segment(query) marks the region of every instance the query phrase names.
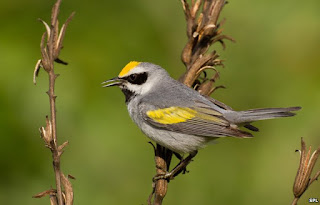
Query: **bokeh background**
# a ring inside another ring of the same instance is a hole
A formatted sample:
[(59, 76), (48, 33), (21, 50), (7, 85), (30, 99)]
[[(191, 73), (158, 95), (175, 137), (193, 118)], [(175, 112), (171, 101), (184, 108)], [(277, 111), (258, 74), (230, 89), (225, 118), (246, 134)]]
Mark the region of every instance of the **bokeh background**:
[[(319, 61), (320, 35), (320, 1), (314, 0), (303, 2), (297, 0), (263, 1), (246, 0), (242, 1), (230, 1), (220, 16), (227, 18), (224, 33), (236, 38), (236, 43), (226, 42), (228, 48), (223, 52), (219, 44), (215, 46), (225, 61), (226, 68), (220, 68), (221, 78), (217, 84), (228, 87), (217, 91), (212, 96), (238, 110), (262, 107), (303, 106), (296, 117), (254, 123), (261, 131), (252, 139), (221, 139), (218, 144), (211, 145), (201, 151), (188, 168), (191, 172), (170, 182), (165, 204), (262, 204), (290, 204), (293, 198), (292, 187), (299, 161), (299, 154), (294, 151), (300, 147), (300, 138), (304, 137), (308, 145), (313, 145), (313, 149), (320, 145), (320, 65)], [(61, 58), (69, 62), (69, 66), (57, 65), (55, 70), (62, 75), (57, 80), (57, 117), (59, 143), (69, 139), (70, 144), (62, 157), (62, 168), (65, 173), (77, 177), (73, 182), (76, 204), (145, 204), (151, 189), (151, 179), (155, 173), (152, 148), (145, 137), (128, 116), (123, 95), (118, 88), (102, 89), (100, 83), (117, 75), (123, 66), (130, 60), (149, 61), (163, 66), (176, 79), (185, 71), (179, 56), (186, 42), (184, 14), (179, 0), (161, 0), (110, 1), (96, 0), (87, 1), (63, 0), (60, 18), (63, 22), (73, 10), (76, 14), (67, 31)], [(41, 70), (35, 87), (31, 81), (35, 63), (40, 57), (39, 42), (44, 29), (38, 18), (48, 21), (54, 1), (32, 0), (27, 1), (1, 0), (0, 5), (0, 65), (2, 72), (0, 76), (0, 167), (0, 204), (49, 204), (48, 198), (34, 199), (30, 197), (55, 185), (50, 153), (40, 138), (38, 128), (45, 125), (45, 117), (49, 112), (48, 98), (46, 94), (48, 83), (47, 75)], [(320, 198), (320, 182), (315, 182), (301, 199), (300, 204), (306, 204), (309, 197)], [(320, 160), (314, 169), (320, 170)]]

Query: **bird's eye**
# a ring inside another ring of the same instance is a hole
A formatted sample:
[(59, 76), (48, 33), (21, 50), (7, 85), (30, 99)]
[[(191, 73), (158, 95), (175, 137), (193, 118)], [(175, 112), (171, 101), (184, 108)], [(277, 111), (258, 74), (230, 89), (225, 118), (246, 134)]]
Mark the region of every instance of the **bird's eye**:
[(134, 83), (137, 79), (138, 74), (137, 76), (137, 74), (132, 74), (128, 77), (128, 81), (131, 83)]
[(132, 74), (126, 78), (128, 81), (129, 82), (132, 84), (140, 85), (146, 82), (146, 81), (148, 77), (148, 75), (145, 71), (144, 73)]

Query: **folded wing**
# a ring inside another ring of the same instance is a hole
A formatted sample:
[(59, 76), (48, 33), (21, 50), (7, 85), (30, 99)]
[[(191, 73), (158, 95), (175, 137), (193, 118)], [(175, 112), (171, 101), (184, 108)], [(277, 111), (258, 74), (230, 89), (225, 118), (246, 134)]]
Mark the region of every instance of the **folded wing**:
[(249, 133), (241, 130), (235, 125), (230, 124), (222, 115), (222, 114), (208, 106), (198, 106), (191, 107), (181, 107), (175, 106), (163, 108), (147, 109), (148, 106), (145, 106), (140, 109), (145, 121), (152, 126), (160, 129), (164, 129), (169, 130), (175, 132), (198, 136), (215, 137), (223, 137), (227, 136), (236, 137), (251, 137), (253, 136)]

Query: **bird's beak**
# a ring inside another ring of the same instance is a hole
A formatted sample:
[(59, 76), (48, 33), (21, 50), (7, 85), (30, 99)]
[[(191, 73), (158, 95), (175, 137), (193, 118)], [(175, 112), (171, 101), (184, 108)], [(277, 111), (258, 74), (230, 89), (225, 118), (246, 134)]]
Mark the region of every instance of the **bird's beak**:
[(118, 86), (122, 84), (121, 79), (117, 78), (119, 77), (114, 77), (116, 78), (113, 78), (109, 80), (102, 82), (102, 84), (105, 84), (101, 87), (105, 87)]

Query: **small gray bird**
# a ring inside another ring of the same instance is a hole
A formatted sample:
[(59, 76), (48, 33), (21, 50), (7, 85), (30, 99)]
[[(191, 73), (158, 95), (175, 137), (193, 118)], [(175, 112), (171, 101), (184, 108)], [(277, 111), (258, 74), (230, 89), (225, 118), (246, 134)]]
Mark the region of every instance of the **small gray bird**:
[(130, 116), (142, 131), (146, 135), (152, 140), (161, 145), (177, 153), (195, 153), (209, 142), (220, 137), (232, 137), (245, 138), (252, 137), (251, 133), (239, 129), (239, 126), (243, 126), (248, 129), (254, 131), (258, 131), (258, 129), (250, 124), (253, 121), (293, 116), (296, 114), (291, 111), (296, 111), (302, 108), (300, 107), (255, 109), (243, 111), (235, 111), (228, 106), (212, 98), (205, 96), (170, 77), (166, 70), (157, 65), (150, 63), (132, 61), (124, 67), (117, 77), (108, 80), (102, 83), (107, 83), (102, 87), (118, 86), (124, 94), (126, 103)]

